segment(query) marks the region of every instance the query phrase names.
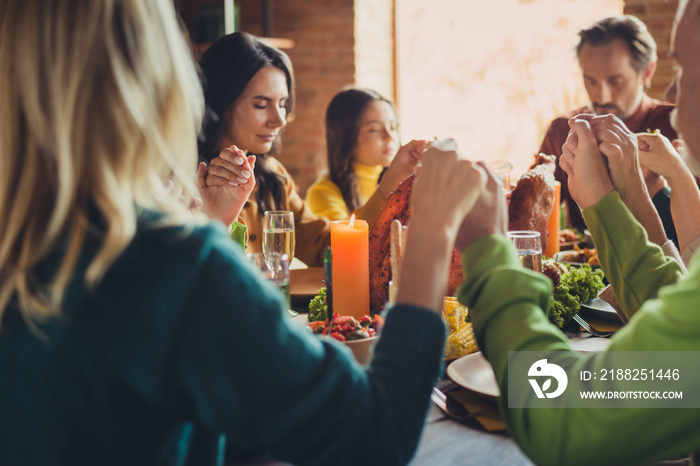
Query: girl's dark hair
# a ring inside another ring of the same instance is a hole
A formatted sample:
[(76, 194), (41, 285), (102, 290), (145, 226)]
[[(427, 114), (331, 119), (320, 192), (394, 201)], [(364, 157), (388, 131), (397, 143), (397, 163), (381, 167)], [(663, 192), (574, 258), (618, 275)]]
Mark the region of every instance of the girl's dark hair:
[[(226, 112), (241, 94), (249, 82), (259, 70), (268, 66), (273, 66), (283, 71), (286, 77), (289, 98), (286, 103), (287, 116), (293, 112), (294, 104), (294, 75), (291, 62), (286, 53), (263, 42), (255, 36), (242, 32), (237, 32), (220, 38), (207, 49), (200, 60), (201, 75), (206, 107), (202, 129), (198, 142), (199, 159), (207, 163), (219, 155), (219, 146), (223, 131), (224, 117)], [(258, 156), (254, 170), (257, 186), (256, 200), (261, 212), (282, 208), (282, 201), (284, 193), (283, 178), (271, 171), (266, 162), (266, 154), (253, 154)], [(274, 153), (278, 150), (279, 137), (269, 154)]]
[(375, 101), (381, 101), (386, 102), (393, 107), (390, 101), (373, 90), (357, 88), (350, 88), (340, 92), (331, 100), (326, 113), (326, 136), (329, 173), (330, 180), (339, 187), (348, 210), (352, 212), (360, 206), (359, 195), (357, 191), (356, 178), (352, 165), (355, 155), (362, 117), (369, 104)]

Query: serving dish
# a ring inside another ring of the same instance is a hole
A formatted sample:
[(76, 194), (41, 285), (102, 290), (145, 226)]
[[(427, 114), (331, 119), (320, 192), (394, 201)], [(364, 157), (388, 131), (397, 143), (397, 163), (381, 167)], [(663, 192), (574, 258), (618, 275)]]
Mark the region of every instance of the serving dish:
[(561, 242), (559, 243), (560, 249), (561, 251), (570, 250), (574, 249), (575, 246), (582, 248), (586, 246), (586, 243), (583, 241), (570, 241), (566, 242)]
[(357, 362), (364, 365), (369, 361), (373, 345), (379, 339), (378, 335), (373, 337), (365, 338), (364, 339), (352, 340), (343, 342), (346, 346), (350, 348)]
[(561, 251), (557, 253), (551, 258), (555, 261), (567, 266), (580, 267), (584, 265), (589, 265), (593, 269), (597, 269), (601, 268), (600, 265), (594, 265), (588, 264), (584, 262), (573, 262), (566, 260), (571, 253), (567, 251)]
[(608, 320), (618, 322), (621, 320), (617, 312), (609, 303), (598, 297), (597, 297), (587, 302), (581, 304), (581, 309), (597, 317)]

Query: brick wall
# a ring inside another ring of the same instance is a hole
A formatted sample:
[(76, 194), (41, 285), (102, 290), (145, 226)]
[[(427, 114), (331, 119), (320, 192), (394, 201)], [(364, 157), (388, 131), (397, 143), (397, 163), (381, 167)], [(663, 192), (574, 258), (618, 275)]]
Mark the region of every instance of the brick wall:
[(652, 97), (664, 99), (664, 92), (673, 75), (673, 60), (668, 57), (671, 30), (679, 0), (625, 0), (624, 13), (636, 16), (644, 22), (657, 43), (658, 62), (657, 69), (650, 88), (648, 92)]

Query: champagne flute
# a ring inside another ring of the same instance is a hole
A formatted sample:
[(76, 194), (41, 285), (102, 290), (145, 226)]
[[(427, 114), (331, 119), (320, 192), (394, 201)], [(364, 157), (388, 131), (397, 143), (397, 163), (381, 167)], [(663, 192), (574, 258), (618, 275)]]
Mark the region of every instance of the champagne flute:
[(534, 271), (538, 272), (542, 272), (542, 250), (540, 237), (540, 233), (536, 231), (510, 231), (505, 234), (512, 242), (518, 255), (521, 265)]
[(247, 253), (245, 257), (249, 261), (262, 273), (264, 277), (276, 285), (285, 296), (287, 309), (289, 310), (291, 306), (290, 283), (289, 260), (287, 254), (272, 252), (267, 254), (259, 253)]
[(263, 235), (262, 248), (263, 252), (266, 256), (271, 253), (287, 254), (290, 264), (294, 256), (295, 246), (294, 215), (292, 211), (267, 211), (264, 213), (263, 226)]

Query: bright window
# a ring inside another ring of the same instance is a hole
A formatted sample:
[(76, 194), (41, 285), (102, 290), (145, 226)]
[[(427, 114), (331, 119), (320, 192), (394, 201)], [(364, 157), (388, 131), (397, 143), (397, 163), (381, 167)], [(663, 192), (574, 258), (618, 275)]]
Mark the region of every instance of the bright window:
[(538, 149), (549, 122), (559, 115), (588, 103), (574, 51), (579, 30), (602, 18), (622, 14), (622, 0), (431, 0), (397, 0), (399, 75), (399, 102), (402, 140), (454, 137), (463, 152), (472, 158), (490, 161), (504, 159), (513, 165), (516, 178), (526, 170)]

